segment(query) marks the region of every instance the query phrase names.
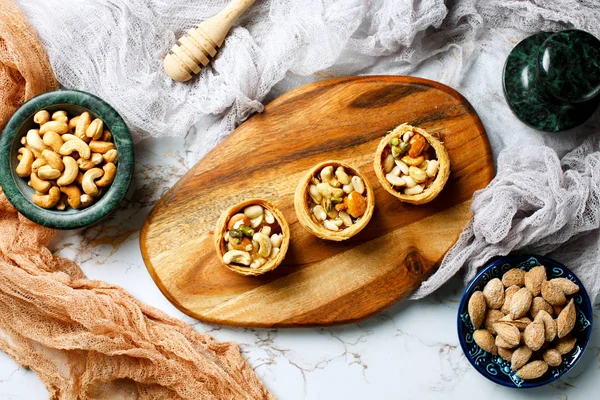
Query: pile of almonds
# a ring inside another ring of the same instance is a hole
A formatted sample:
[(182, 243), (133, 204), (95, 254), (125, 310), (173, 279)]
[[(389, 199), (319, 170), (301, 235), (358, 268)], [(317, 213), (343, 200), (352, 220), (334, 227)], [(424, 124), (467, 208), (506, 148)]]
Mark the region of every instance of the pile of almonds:
[(517, 268), (510, 269), (502, 276), (502, 280), (495, 278), (489, 281), (482, 291), (475, 291), (469, 300), (468, 313), (475, 330), (473, 337), (477, 345), (486, 352), (499, 356), (510, 363), (517, 376), (525, 380), (538, 378), (544, 375), (550, 366), (557, 367), (563, 362), (562, 357), (574, 348), (577, 339), (568, 334), (574, 329), (576, 321), (576, 311), (573, 299), (567, 300), (567, 296), (575, 294), (579, 289), (578, 285), (565, 278), (547, 279), (546, 271), (543, 266), (536, 266), (527, 272)]

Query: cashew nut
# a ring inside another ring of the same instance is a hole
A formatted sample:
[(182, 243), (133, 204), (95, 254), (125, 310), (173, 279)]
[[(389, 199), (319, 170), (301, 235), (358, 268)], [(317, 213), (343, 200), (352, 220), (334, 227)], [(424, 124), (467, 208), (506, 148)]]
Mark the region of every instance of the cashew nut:
[(99, 153), (103, 154), (107, 152), (112, 149), (115, 149), (115, 145), (111, 142), (106, 142), (93, 140), (89, 143), (89, 147), (91, 151), (95, 153)]
[(333, 197), (342, 197), (344, 193), (343, 189), (339, 188), (335, 188), (333, 187), (329, 184), (325, 182), (316, 185), (319, 192), (322, 196), (329, 199)]
[(79, 186), (74, 184), (63, 186), (60, 187), (61, 192), (65, 193), (68, 197), (67, 201), (70, 207), (77, 210), (81, 205), (81, 198), (82, 194)]
[(34, 129), (32, 129), (27, 132), (27, 144), (30, 149), (35, 150), (36, 150), (41, 153), (45, 148), (46, 150), (46, 146), (43, 142), (38, 130)]
[(95, 118), (89, 125), (86, 130), (86, 135), (88, 138), (92, 138), (92, 140), (99, 140), (103, 135), (103, 129), (104, 127), (103, 122), (101, 119)]
[(47, 146), (51, 148), (54, 152), (58, 153), (64, 141), (60, 135), (54, 132), (50, 131), (50, 132), (45, 133), (43, 137), (43, 143)]
[(35, 160), (32, 165), (32, 172), (37, 172), (37, 171), (41, 166), (49, 164), (45, 158), (41, 157)]
[(60, 199), (61, 195), (60, 189), (54, 185), (49, 191), (49, 193), (45, 195), (35, 194), (31, 197), (33, 202), (40, 207), (47, 209), (54, 207)]
[(117, 172), (117, 168), (114, 164), (110, 163), (108, 163), (103, 166), (104, 174), (100, 180), (96, 181), (96, 185), (99, 187), (105, 187), (111, 185), (115, 177)]
[(17, 175), (23, 178), (28, 176), (31, 174), (32, 166), (34, 159), (33, 153), (29, 149), (25, 148), (20, 148), (18, 151), (22, 156), (18, 166), (17, 165), (16, 171)]
[(111, 141), (113, 140), (113, 136), (111, 132), (110, 131), (105, 129), (102, 136), (100, 140), (103, 141)]
[(248, 266), (252, 263), (252, 257), (248, 252), (239, 250), (230, 250), (223, 255), (223, 260), (225, 264), (239, 264), (243, 265)]
[(76, 136), (72, 134), (65, 134), (61, 135), (62, 140), (65, 142), (73, 140), (81, 140)]
[(315, 202), (316, 203), (320, 203), (322, 199), (322, 196), (317, 189), (317, 187), (315, 184), (311, 184), (309, 187), (309, 193), (312, 198)]
[(110, 163), (117, 164), (118, 160), (118, 153), (116, 149), (112, 149), (103, 154), (103, 157), (105, 162)]
[(62, 172), (64, 168), (64, 165), (61, 157), (56, 153), (50, 150), (43, 150), (42, 155), (43, 158), (47, 161), (48, 165), (54, 169)]
[(50, 189), (52, 186), (51, 182), (40, 179), (36, 172), (32, 172), (30, 176), (30, 178), (29, 185), (38, 192), (43, 193), (47, 193)]
[(57, 211), (62, 211), (66, 209), (65, 196), (63, 195), (61, 195), (61, 197), (59, 201), (58, 202), (55, 207)]
[(80, 185), (82, 185), (83, 179), (84, 174), (80, 171), (79, 171), (76, 178), (76, 182)]
[(59, 153), (64, 156), (66, 155), (70, 155), (73, 151), (77, 151), (80, 157), (85, 159), (89, 159), (91, 155), (91, 151), (89, 146), (85, 142), (81, 140), (67, 140), (61, 147)]
[(61, 176), (61, 171), (53, 168), (52, 167), (48, 165), (44, 165), (38, 169), (37, 174), (41, 180), (52, 180), (56, 179)]
[(98, 196), (100, 192), (95, 182), (97, 180), (103, 176), (104, 172), (101, 168), (92, 168), (84, 174), (82, 181), (82, 187), (85, 193), (94, 196)]
[(271, 251), (272, 245), (270, 238), (267, 236), (259, 232), (254, 234), (252, 239), (258, 243), (259, 245), (258, 255), (265, 257), (268, 257)]
[(88, 128), (91, 122), (91, 117), (89, 113), (90, 112), (83, 112), (79, 117), (79, 119), (77, 125), (75, 129), (75, 135), (79, 138), (83, 140), (87, 138), (86, 133), (87, 128)]
[(68, 117), (66, 111), (61, 110), (53, 113), (51, 118), (53, 121), (57, 121), (65, 123), (69, 122), (68, 121)]
[(83, 159), (82, 158), (78, 160), (77, 161), (78, 165), (81, 170), (86, 171), (91, 169), (102, 163), (104, 159), (102, 154), (96, 153), (92, 153), (92, 154), (89, 160)]
[(69, 128), (69, 132), (74, 132), (78, 123), (80, 116), (76, 116), (70, 120), (68, 124)]
[(76, 160), (69, 156), (63, 157), (64, 169), (63, 174), (58, 178), (57, 183), (60, 186), (64, 186), (69, 185), (75, 181), (78, 175), (79, 171), (78, 165)]
[(327, 183), (334, 188), (338, 188), (342, 186), (342, 185), (334, 175), (334, 173), (333, 166), (327, 166), (321, 170), (320, 175), (322, 182), (326, 182)]
[(47, 132), (51, 131), (59, 134), (63, 134), (68, 132), (68, 126), (66, 122), (56, 121), (49, 121), (40, 126), (39, 132), (42, 136), (43, 135)]
[(91, 196), (87, 194), (82, 194), (81, 197), (81, 203), (80, 207), (83, 208), (90, 206), (94, 202), (94, 198)]
[(33, 119), (36, 124), (42, 125), (50, 120), (50, 116), (49, 112), (45, 110), (41, 110), (41, 111), (36, 112)]
[(410, 166), (409, 169), (409, 176), (417, 183), (422, 183), (427, 179), (427, 175), (426, 172), (414, 166)]

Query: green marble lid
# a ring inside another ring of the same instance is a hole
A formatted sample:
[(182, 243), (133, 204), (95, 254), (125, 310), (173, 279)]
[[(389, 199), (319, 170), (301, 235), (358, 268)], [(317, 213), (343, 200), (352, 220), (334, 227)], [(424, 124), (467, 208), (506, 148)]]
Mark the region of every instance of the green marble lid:
[(579, 30), (567, 30), (555, 33), (543, 32), (529, 37), (520, 42), (511, 52), (506, 61), (503, 74), (504, 92), (508, 103), (515, 115), (525, 123), (539, 130), (551, 132), (561, 131), (573, 128), (586, 121), (596, 111), (600, 97), (600, 41), (589, 33)]
[[(20, 107), (9, 120), (0, 137), (0, 185), (12, 205), (27, 218), (41, 225), (57, 229), (73, 229), (88, 226), (97, 222), (115, 210), (127, 192), (132, 178), (134, 167), (134, 150), (131, 135), (124, 121), (113, 108), (101, 99), (89, 93), (75, 90), (58, 90), (45, 93), (31, 99)], [(44, 209), (33, 203), (31, 199), (34, 190), (26, 184), (28, 179), (21, 178), (14, 172), (18, 163), (17, 156), (21, 138), (26, 135), (27, 131), (37, 127), (33, 121), (33, 115), (40, 109), (46, 109), (51, 113), (58, 110), (65, 110), (70, 118), (87, 111), (95, 118), (101, 118), (112, 134), (119, 157), (115, 179), (109, 188), (96, 203), (87, 208), (77, 210), (69, 208), (63, 211)]]

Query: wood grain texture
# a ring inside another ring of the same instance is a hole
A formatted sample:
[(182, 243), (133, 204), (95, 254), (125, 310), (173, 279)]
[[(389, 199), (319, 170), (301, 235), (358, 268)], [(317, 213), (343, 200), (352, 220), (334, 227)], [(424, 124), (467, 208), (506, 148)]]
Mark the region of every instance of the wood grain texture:
[[(206, 322), (229, 325), (267, 327), (290, 327), (348, 323), (371, 316), (405, 298), (438, 267), (446, 251), (452, 246), (470, 216), (470, 201), (474, 192), (486, 186), (494, 176), (493, 160), (484, 128), (470, 104), (454, 90), (436, 82), (412, 77), (373, 76), (344, 78), (310, 84), (291, 91), (267, 105), (263, 113), (252, 116), (186, 174), (156, 205), (143, 226), (140, 241), (143, 258), (152, 277), (166, 297), (184, 313)], [(293, 194), (300, 177), (314, 165), (326, 159), (339, 159), (353, 164), (366, 174), (375, 191), (375, 212), (368, 226), (352, 239), (336, 243), (316, 238), (301, 227), (294, 212)], [(403, 122), (422, 127), (441, 138), (449, 152), (452, 171), (446, 187), (433, 202), (417, 206), (400, 202), (379, 185), (372, 168), (375, 149), (383, 136)], [(282, 211), (290, 225), (291, 243), (285, 260), (277, 269), (259, 277), (240, 276), (220, 265), (213, 244), (215, 223), (223, 210), (248, 198), (263, 198), (272, 202)]]

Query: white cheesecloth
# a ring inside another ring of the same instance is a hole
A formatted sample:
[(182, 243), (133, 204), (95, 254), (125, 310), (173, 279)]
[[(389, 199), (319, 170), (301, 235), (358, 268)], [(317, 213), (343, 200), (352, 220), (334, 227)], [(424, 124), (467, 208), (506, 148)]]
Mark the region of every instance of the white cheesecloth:
[(18, 3), (41, 36), (58, 80), (65, 87), (91, 91), (109, 102), (124, 117), (137, 140), (152, 136), (187, 136), (187, 163), (190, 167), (247, 117), (263, 109), (263, 104), (290, 89), (308, 82), (339, 76), (373, 74), (415, 75), (435, 80), (457, 89), (470, 101), (484, 122), (497, 163), (497, 176), (490, 186), (476, 195), (472, 207), (474, 217), (433, 276), (413, 296), (420, 299), (437, 288), (463, 267), (468, 280), (489, 257), (519, 250), (551, 255), (575, 270), (593, 297), (600, 291), (599, 212), (600, 185), (599, 112), (581, 127), (563, 134), (543, 134), (524, 125), (511, 112), (504, 99), (501, 81), (503, 63), (512, 48), (524, 37), (542, 30), (554, 31), (575, 26), (600, 37), (600, 3), (596, 0), (325, 0), (260, 0), (239, 19), (213, 63), (191, 82), (175, 83), (163, 73), (162, 59), (181, 34), (222, 9), (226, 0), (190, 1), (186, 0), (17, 0)]

